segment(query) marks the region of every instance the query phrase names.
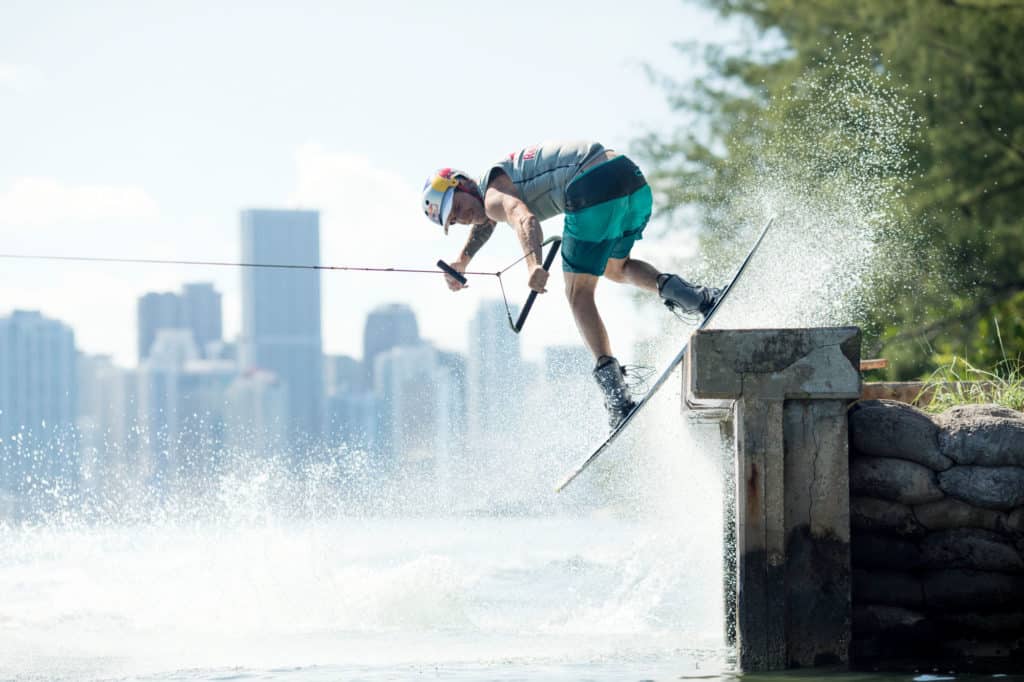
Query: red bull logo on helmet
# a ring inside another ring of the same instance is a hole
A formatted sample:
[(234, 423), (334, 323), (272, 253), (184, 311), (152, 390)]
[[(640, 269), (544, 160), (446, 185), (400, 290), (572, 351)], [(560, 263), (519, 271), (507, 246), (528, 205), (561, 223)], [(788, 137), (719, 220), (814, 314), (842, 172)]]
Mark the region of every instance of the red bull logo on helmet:
[(478, 185), (466, 174), (456, 169), (446, 167), (438, 170), (425, 181), (423, 189), (423, 209), (426, 216), (432, 221), (444, 227), (447, 233), (447, 224), (450, 214), (455, 191), (464, 191), (472, 194), (482, 201), (482, 196)]

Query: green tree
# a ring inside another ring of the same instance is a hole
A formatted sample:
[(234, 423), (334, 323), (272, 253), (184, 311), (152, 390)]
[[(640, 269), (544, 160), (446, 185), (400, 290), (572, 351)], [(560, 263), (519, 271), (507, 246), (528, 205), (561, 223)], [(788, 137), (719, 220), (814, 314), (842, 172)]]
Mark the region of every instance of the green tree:
[[(660, 77), (673, 107), (687, 116), (687, 125), (669, 134), (652, 134), (639, 141), (640, 153), (648, 158), (652, 183), (669, 213), (684, 206), (700, 206), (705, 227), (702, 238), (708, 250), (729, 242), (736, 216), (733, 200), (766, 172), (783, 164), (789, 180), (820, 192), (831, 182), (840, 193), (842, 183), (865, 184), (892, 200), (885, 218), (895, 262), (875, 273), (872, 298), (857, 320), (866, 330), (866, 351), (891, 358), (891, 378), (917, 377), (952, 355), (966, 356), (977, 366), (992, 366), (1004, 356), (1024, 357), (1024, 51), (1024, 2), (1002, 0), (702, 0), (724, 18), (747, 22), (761, 37), (746, 49), (685, 45), (681, 49), (702, 54), (707, 75), (684, 83)], [(998, 319), (1002, 344), (992, 330)]]

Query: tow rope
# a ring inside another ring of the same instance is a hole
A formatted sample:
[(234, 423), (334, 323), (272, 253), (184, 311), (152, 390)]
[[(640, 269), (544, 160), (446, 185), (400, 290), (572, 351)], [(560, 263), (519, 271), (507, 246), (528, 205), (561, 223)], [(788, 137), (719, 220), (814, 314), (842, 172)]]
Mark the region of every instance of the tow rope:
[[(441, 270), (392, 267), (323, 265), (239, 262), (133, 258), (45, 255), (0, 253), (0, 259), (17, 260), (38, 260), (104, 263), (125, 263), (171, 265), (282, 269), (384, 273), (429, 274), (446, 274), (455, 278), (463, 284), (467, 283), (466, 275), (477, 276), (493, 276), (497, 278), (503, 299), (510, 326), (516, 334), (521, 331), (538, 292), (532, 290), (517, 321), (513, 322), (511, 309), (501, 277), (506, 272), (527, 258), (526, 254), (497, 272), (471, 271), (460, 273), (440, 259), (437, 264)], [(550, 243), (554, 244), (544, 261), (544, 269), (549, 269), (561, 242), (561, 236), (551, 236), (542, 243), (542, 247)]]

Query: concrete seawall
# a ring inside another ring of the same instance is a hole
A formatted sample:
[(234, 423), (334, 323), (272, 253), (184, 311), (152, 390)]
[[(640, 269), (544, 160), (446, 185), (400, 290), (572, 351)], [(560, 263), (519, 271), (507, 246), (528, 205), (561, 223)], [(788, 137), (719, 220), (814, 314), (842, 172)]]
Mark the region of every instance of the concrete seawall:
[(859, 365), (860, 331), (853, 327), (833, 328), (756, 330), (702, 330), (694, 334), (683, 373), (683, 415), (704, 422), (717, 420), (723, 436), (736, 448), (725, 470), (726, 525), (725, 529), (727, 638), (736, 645), (740, 668), (749, 672), (837, 664), (863, 669), (928, 669), (941, 664), (961, 670), (1024, 671), (1024, 416), (995, 406), (955, 408), (934, 418), (908, 405), (892, 401), (863, 401)]
[(859, 353), (861, 332), (853, 327), (822, 329), (744, 330), (702, 330), (693, 336), (684, 376), (685, 409), (689, 411), (718, 410), (730, 423), (736, 450), (734, 474), (728, 477), (734, 504), (725, 517), (735, 519), (735, 532), (725, 528), (726, 542), (735, 542), (735, 594), (725, 594), (727, 613), (735, 612), (734, 628), (738, 659), (743, 671), (758, 671), (849, 662), (850, 600), (849, 520), (846, 405), (860, 395)]

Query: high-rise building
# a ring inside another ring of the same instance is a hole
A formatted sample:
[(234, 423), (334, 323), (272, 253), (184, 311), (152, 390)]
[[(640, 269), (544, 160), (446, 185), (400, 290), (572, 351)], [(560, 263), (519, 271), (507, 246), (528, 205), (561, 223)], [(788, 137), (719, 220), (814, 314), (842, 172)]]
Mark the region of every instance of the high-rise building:
[(344, 355), (325, 356), (325, 378), (327, 397), (326, 411), (327, 415), (326, 431), (327, 441), (331, 446), (367, 451), (375, 447), (377, 436), (377, 402), (371, 387), (367, 386), (363, 364), (355, 358)]
[(79, 471), (76, 440), (73, 431), (77, 402), (77, 361), (73, 329), (62, 322), (47, 318), (37, 311), (15, 311), (8, 317), (0, 319), (0, 488), (16, 494), (39, 492), (38, 486), (54, 486), (58, 480), (77, 486)]
[(377, 355), (394, 347), (418, 345), (420, 341), (417, 319), (412, 309), (404, 304), (394, 303), (380, 306), (371, 311), (367, 317), (364, 329), (364, 343), (363, 362), (366, 369), (367, 385), (373, 388), (375, 360)]
[(162, 293), (150, 292), (139, 298), (137, 306), (138, 360), (140, 364), (147, 358), (158, 331), (162, 329), (184, 328), (183, 310), (180, 295), (168, 292)]
[(465, 453), (467, 433), (467, 382), (466, 357), (458, 353), (438, 350), (437, 355), (438, 364), (447, 370), (450, 381), (450, 429), (447, 446), (452, 459), (459, 462)]
[(183, 286), (182, 302), (184, 326), (192, 330), (196, 344), (201, 353), (202, 357), (210, 357), (210, 345), (215, 344), (222, 341), (222, 298), (220, 293), (216, 291), (211, 283), (188, 283)]
[[(286, 386), (289, 440), (294, 448), (299, 449), (321, 438), (324, 419), (324, 376), (322, 350), (320, 272), (312, 268), (242, 268), (242, 331), (240, 339), (241, 368), (270, 370)], [(287, 210), (246, 210), (241, 212), (242, 260), (248, 263), (292, 265), (319, 265), (319, 214), (315, 211)]]
[(238, 353), (237, 344), (221, 340), (208, 343), (205, 349), (205, 358), (212, 360), (223, 360), (238, 363)]
[(328, 396), (340, 393), (348, 393), (360, 390), (363, 386), (363, 371), (362, 364), (355, 358), (345, 355), (328, 355), (324, 357), (325, 369), (325, 389)]
[(422, 343), (414, 346), (399, 346), (378, 354), (375, 359), (376, 392), (379, 402), (379, 410), (387, 413), (385, 430), (381, 435), (386, 447), (385, 454), (391, 454), (391, 463), (430, 474), (446, 468), (451, 454), (449, 448), (454, 419), (453, 398), (454, 383), (449, 369), (439, 362), (438, 352), (432, 346)]
[(222, 452), (225, 438), (225, 396), (229, 385), (236, 374), (236, 366), (231, 361), (201, 360), (190, 329), (165, 329), (159, 331), (148, 358), (140, 365), (138, 373), (138, 411), (141, 434), (139, 449), (150, 478), (159, 484), (168, 485), (182, 475), (193, 476), (207, 472), (216, 464)]
[(138, 371), (138, 419), (140, 434), (139, 448), (146, 476), (159, 486), (169, 486), (176, 478), (182, 463), (183, 453), (178, 439), (183, 430), (185, 414), (181, 377), (186, 362), (197, 359), (198, 353), (191, 332), (185, 329), (161, 329), (145, 360), (140, 365)]
[[(375, 432), (372, 440), (375, 453), (381, 461), (390, 461), (395, 454), (392, 442), (392, 420), (395, 414), (382, 392), (381, 383), (377, 374), (377, 358), (393, 348), (421, 345), (415, 312), (407, 305), (398, 303), (379, 305), (368, 314), (364, 327), (363, 351), (364, 384), (373, 395), (372, 404), (375, 410), (373, 425)], [(357, 415), (364, 402), (353, 406)]]
[(378, 401), (373, 391), (363, 390), (356, 392), (335, 392), (327, 398), (327, 423), (328, 443), (334, 447), (341, 447), (368, 452), (377, 452), (379, 410)]
[(185, 283), (182, 294), (167, 292), (162, 293), (152, 292), (144, 295), (138, 299), (138, 359), (140, 363), (147, 359), (158, 332), (162, 329), (189, 329), (201, 357), (209, 357), (208, 351), (222, 341), (222, 317), (221, 294), (209, 283)]
[(138, 415), (136, 399), (138, 388), (137, 372), (114, 365), (109, 355), (79, 355), (79, 403), (77, 423), (81, 441), (83, 479), (88, 478), (91, 490), (102, 490), (107, 484), (115, 487), (132, 484), (140, 479), (139, 461), (137, 457)]
[(237, 375), (237, 365), (232, 361), (199, 359), (187, 363), (181, 376), (184, 417), (180, 442), (188, 458), (193, 458), (189, 465), (193, 470), (204, 471), (219, 461), (225, 442), (225, 414), (227, 389)]
[(288, 415), (287, 389), (274, 373), (264, 370), (249, 370), (236, 377), (227, 389), (226, 430), (226, 444), (232, 452), (268, 458), (280, 454), (286, 446)]
[(477, 312), (470, 322), (469, 329), (466, 379), (467, 393), (468, 431), (472, 444), (485, 448), (490, 444), (505, 442), (507, 435), (516, 431), (516, 420), (509, 416), (520, 414), (524, 378), (518, 336), (510, 330), (504, 305), (501, 300), (482, 301)]

